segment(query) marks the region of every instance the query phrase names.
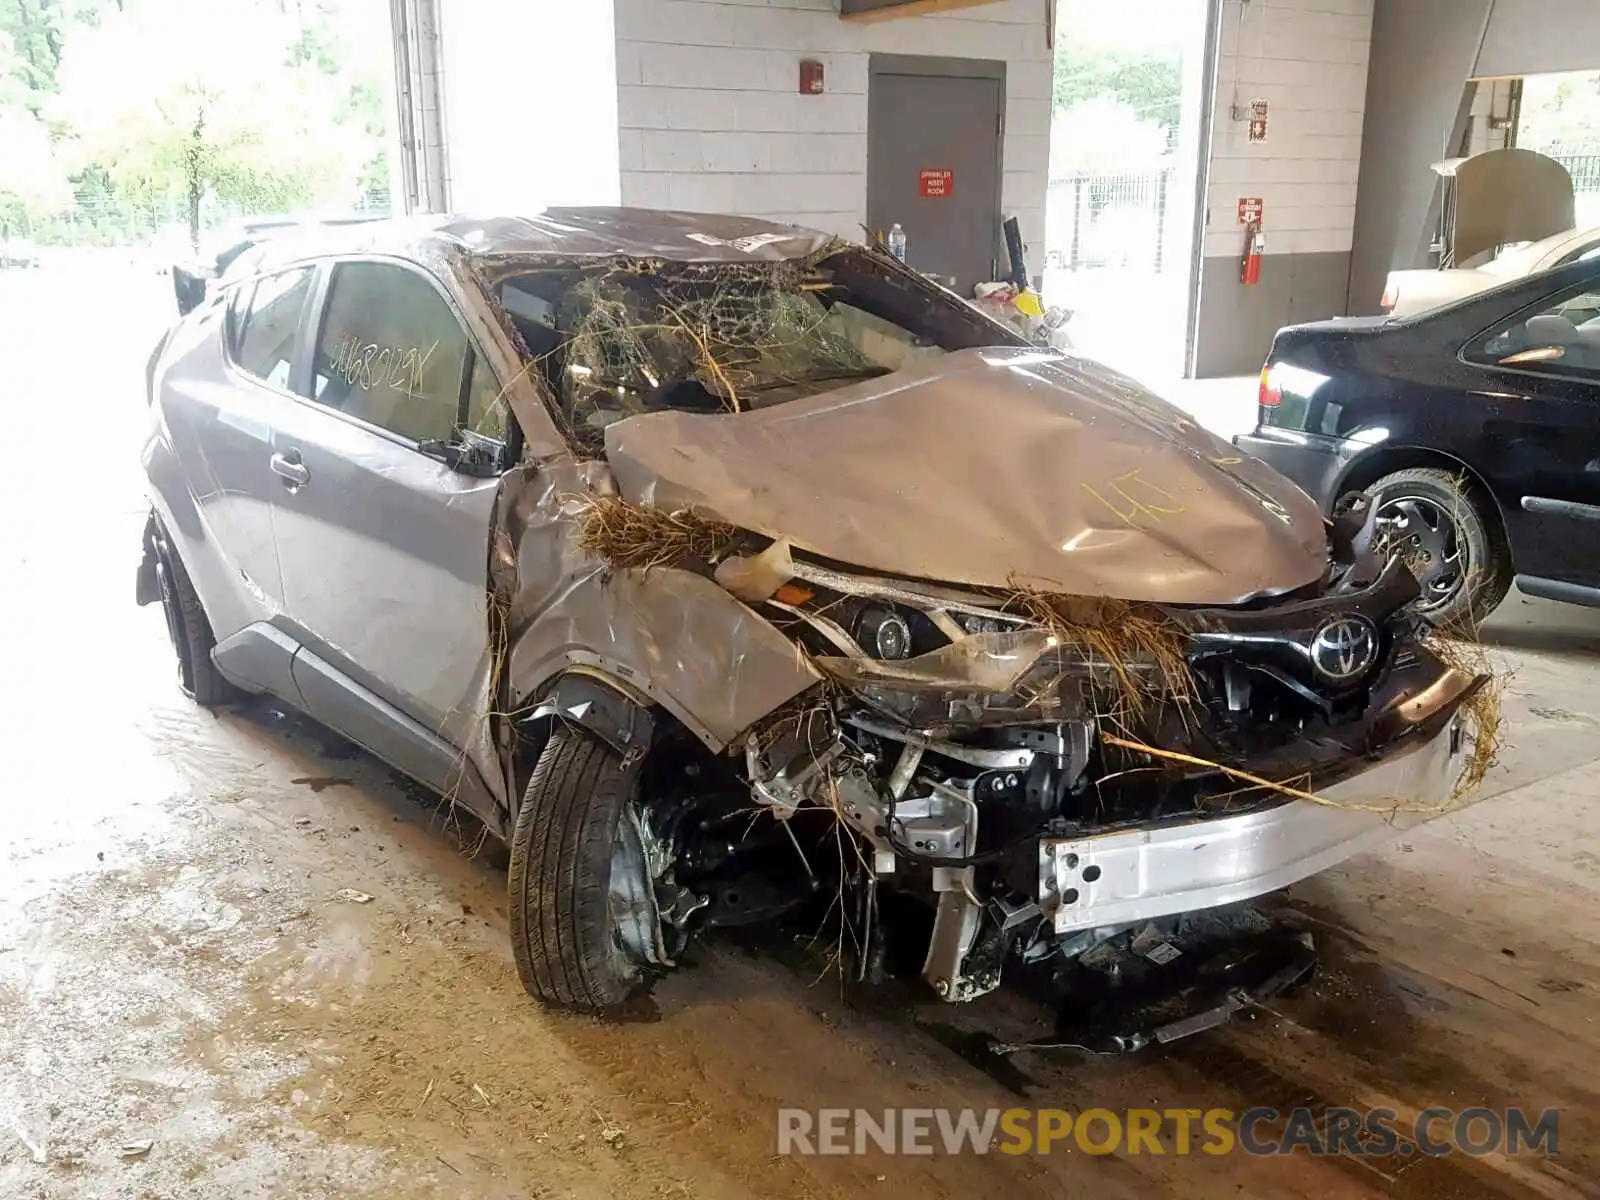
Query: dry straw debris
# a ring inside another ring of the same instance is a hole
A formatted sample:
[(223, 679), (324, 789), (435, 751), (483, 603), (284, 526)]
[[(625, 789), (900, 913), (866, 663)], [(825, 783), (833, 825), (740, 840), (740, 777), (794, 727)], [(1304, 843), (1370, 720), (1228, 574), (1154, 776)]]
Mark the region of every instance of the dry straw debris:
[(578, 539), (581, 550), (618, 568), (646, 569), (695, 562), (713, 563), (732, 546), (740, 531), (728, 523), (710, 519), (690, 509), (670, 511), (656, 506), (635, 504), (618, 497), (588, 496), (580, 497)]
[(704, 411), (743, 412), (761, 395), (787, 386), (882, 372), (842, 329), (839, 318), (817, 296), (830, 285), (806, 263), (753, 263), (736, 266), (721, 264), (712, 272), (681, 265), (672, 271), (641, 271), (623, 263), (585, 275), (567, 298), (573, 309), (571, 333), (564, 350), (571, 421), (575, 432), (590, 439), (611, 420), (668, 406)]
[(1216, 771), (1251, 787), (1274, 792), (1286, 798), (1308, 801), (1331, 807), (1393, 815), (1407, 814), (1440, 815), (1460, 807), (1479, 787), (1496, 761), (1501, 746), (1503, 675), (1495, 668), (1485, 647), (1477, 641), (1435, 633), (1426, 637), (1426, 647), (1448, 666), (1472, 676), (1485, 678), (1485, 683), (1470, 696), (1463, 707), (1469, 726), (1469, 750), (1463, 772), (1449, 795), (1437, 803), (1420, 804), (1413, 797), (1397, 796), (1366, 802), (1339, 800), (1295, 786), (1304, 776), (1291, 780), (1272, 780), (1212, 760), (1151, 745), (1102, 731), (1099, 737), (1103, 743), (1172, 763)]
[(1472, 637), (1435, 633), (1426, 638), (1427, 649), (1451, 667), (1474, 676), (1487, 676), (1487, 682), (1467, 702), (1464, 708), (1471, 725), (1471, 742), (1466, 768), (1451, 798), (1452, 802), (1463, 798), (1478, 788), (1497, 761), (1502, 744), (1503, 720), (1502, 703), (1505, 681), (1503, 672), (1497, 669), (1484, 645)]
[(1090, 666), (1104, 668), (1115, 681), (1117, 694), (1127, 712), (1134, 717), (1143, 716), (1149, 703), (1192, 700), (1195, 687), (1186, 658), (1186, 635), (1182, 629), (1156, 609), (1113, 598), (1076, 596), (1044, 591), (1014, 583), (1005, 607), (1043, 626), (1064, 645), (1079, 649)]

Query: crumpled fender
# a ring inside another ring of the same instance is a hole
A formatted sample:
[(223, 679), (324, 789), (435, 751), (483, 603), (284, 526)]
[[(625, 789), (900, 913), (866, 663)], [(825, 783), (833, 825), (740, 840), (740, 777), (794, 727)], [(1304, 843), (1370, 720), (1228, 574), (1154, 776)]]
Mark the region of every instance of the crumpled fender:
[(585, 729), (617, 752), (626, 767), (635, 764), (649, 748), (654, 737), (655, 725), (649, 700), (605, 677), (578, 668), (557, 678), (549, 687), (536, 707), (523, 721), (524, 727), (536, 724), (542, 726), (554, 720)]
[(611, 680), (668, 711), (716, 753), (724, 750), (755, 724), (823, 678), (783, 633), (708, 577), (677, 568), (616, 569), (582, 551), (577, 544), (577, 515), (585, 493), (615, 494), (615, 487), (606, 464), (560, 457), (507, 474), (498, 500), (490, 566), (493, 590), (506, 601), (506, 694), (515, 706), (542, 695), (556, 679), (577, 668)]

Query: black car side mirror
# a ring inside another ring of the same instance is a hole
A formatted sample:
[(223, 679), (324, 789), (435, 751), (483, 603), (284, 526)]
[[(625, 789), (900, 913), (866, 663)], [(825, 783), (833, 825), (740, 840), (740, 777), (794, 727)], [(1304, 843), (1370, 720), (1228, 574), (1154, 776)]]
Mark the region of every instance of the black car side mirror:
[(206, 278), (181, 267), (174, 265), (171, 271), (179, 316), (185, 316), (199, 306), (205, 299), (207, 287)]
[(437, 459), (451, 469), (474, 478), (495, 478), (505, 471), (504, 461), (505, 447), (498, 441), (464, 429), (457, 429), (450, 440), (428, 439), (418, 443), (417, 450), (426, 456)]

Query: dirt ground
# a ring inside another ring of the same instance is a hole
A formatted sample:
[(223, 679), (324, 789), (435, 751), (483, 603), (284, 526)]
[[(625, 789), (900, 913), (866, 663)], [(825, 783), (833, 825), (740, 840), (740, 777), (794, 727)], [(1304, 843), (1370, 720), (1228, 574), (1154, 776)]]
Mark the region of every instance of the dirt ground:
[[(335, 737), (259, 704), (213, 717), (177, 694), (160, 614), (131, 604), (139, 525), (140, 368), (170, 299), (165, 278), (62, 270), (0, 279), (0, 392), (10, 399), (12, 462), (4, 477), (4, 740), (8, 768), (0, 805), (0, 1197), (660, 1197), (1275, 1196), (1600, 1197), (1600, 780), (1600, 615), (1513, 599), (1488, 631), (1514, 675), (1507, 701), (1510, 744), (1481, 804), (1293, 889), (1285, 902), (1325, 948), (1323, 969), (1310, 990), (1170, 1048), (1117, 1059), (1020, 1055), (1011, 1077), (980, 1070), (954, 1049), (950, 1028), (1040, 1032), (1048, 1015), (1013, 991), (955, 1009), (926, 994), (858, 1003), (791, 948), (716, 941), (661, 986), (636, 1022), (609, 1024), (541, 1011), (520, 990), (508, 952), (503, 873), (483, 861), (435, 804)], [(1558, 1156), (1384, 1160), (1131, 1155), (790, 1157), (775, 1153), (778, 1108), (1009, 1107), (1021, 1104), (1068, 1108), (1326, 1106), (1563, 1108)], [(66, 321), (89, 300), (97, 322)]]

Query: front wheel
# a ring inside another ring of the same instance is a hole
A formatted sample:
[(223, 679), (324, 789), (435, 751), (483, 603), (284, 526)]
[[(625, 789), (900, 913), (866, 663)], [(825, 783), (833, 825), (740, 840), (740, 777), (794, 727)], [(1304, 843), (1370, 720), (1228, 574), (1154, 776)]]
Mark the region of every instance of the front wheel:
[(1423, 590), (1416, 611), (1440, 628), (1473, 629), (1495, 610), (1511, 586), (1513, 570), (1509, 547), (1491, 501), (1459, 474), (1432, 468), (1411, 468), (1386, 475), (1365, 490), (1373, 497), (1377, 532), (1382, 544), (1405, 559)]
[(634, 804), (636, 777), (612, 748), (580, 729), (562, 727), (551, 733), (527, 786), (515, 822), (509, 870), (510, 927), (515, 961), (524, 987), (535, 997), (552, 1005), (594, 1012), (612, 1011), (649, 985), (664, 959), (645, 830)]

